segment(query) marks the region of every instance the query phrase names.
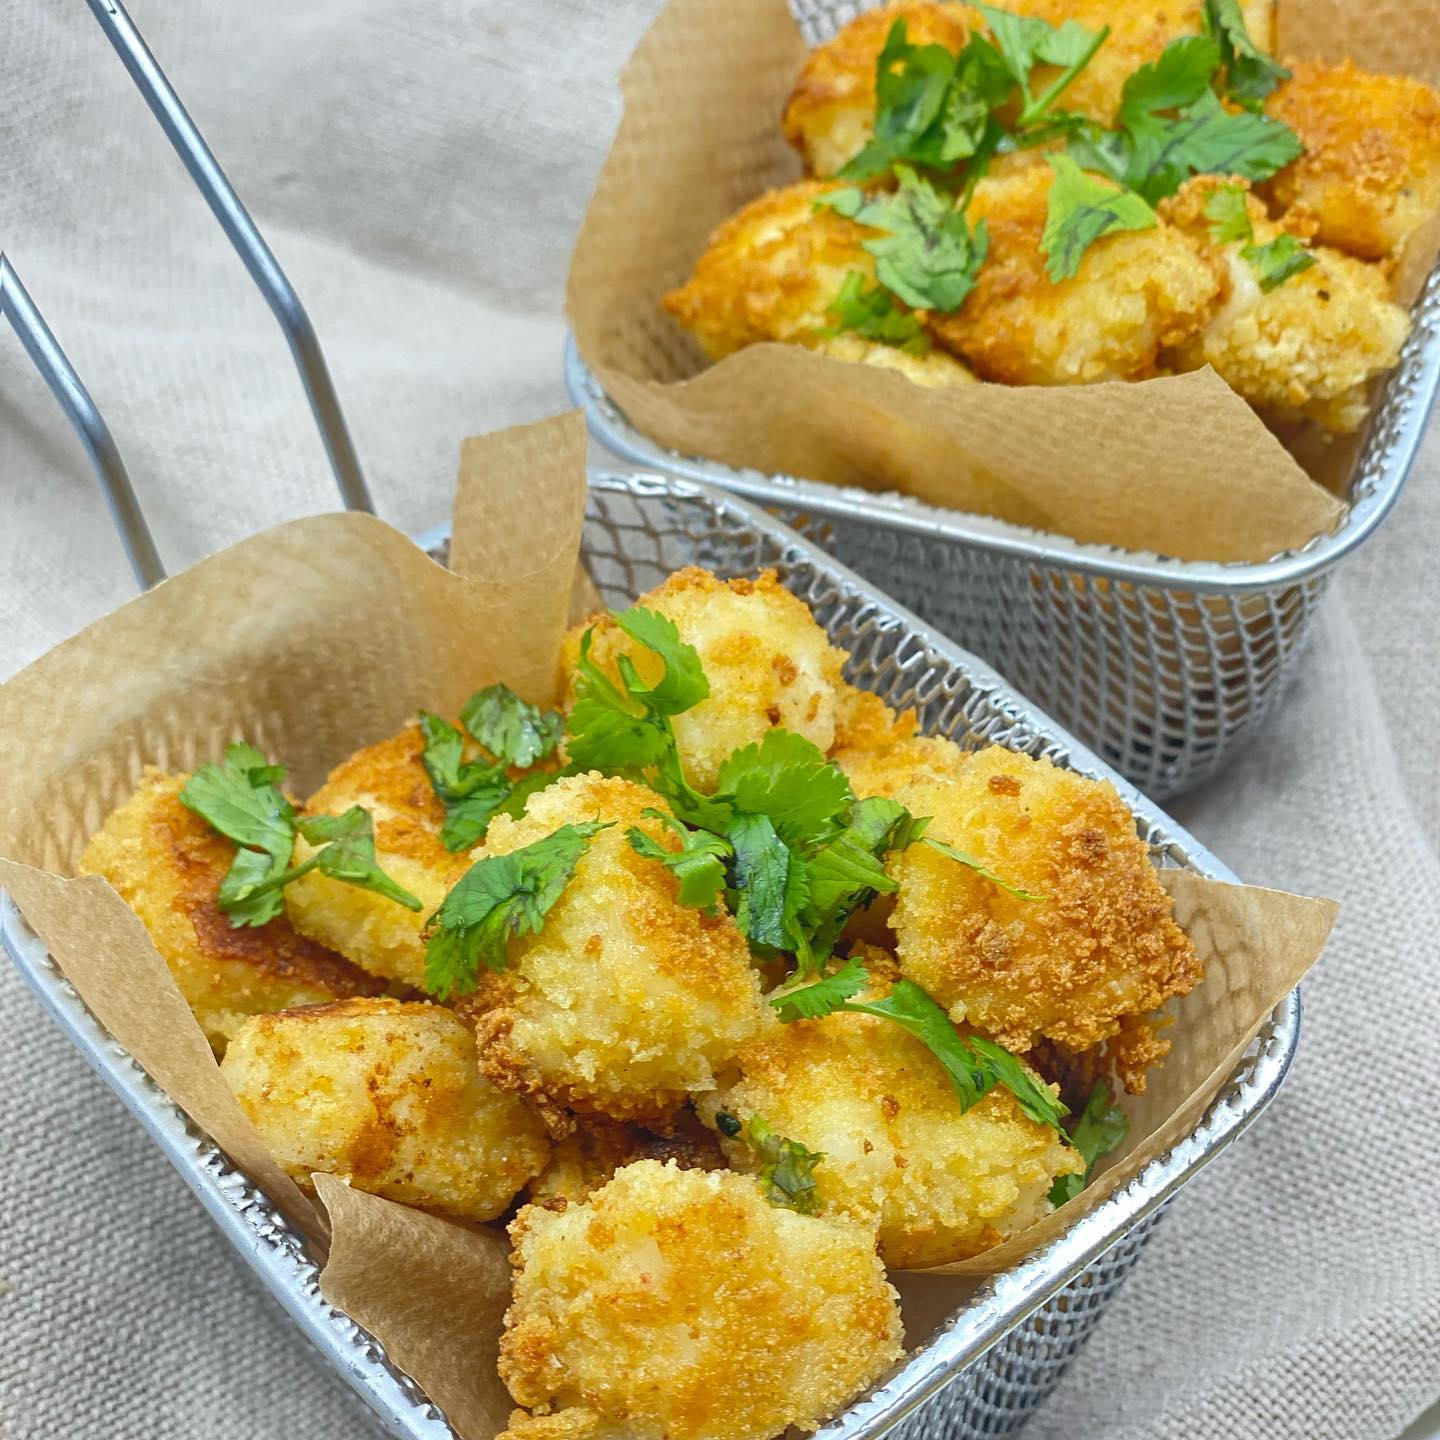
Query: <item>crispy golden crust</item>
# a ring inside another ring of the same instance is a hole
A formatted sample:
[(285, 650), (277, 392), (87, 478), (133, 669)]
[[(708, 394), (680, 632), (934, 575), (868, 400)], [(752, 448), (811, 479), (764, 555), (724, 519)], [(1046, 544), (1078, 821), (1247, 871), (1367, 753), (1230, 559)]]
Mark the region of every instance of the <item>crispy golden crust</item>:
[(1131, 817), (1113, 788), (997, 746), (975, 753), (952, 781), (914, 785), (905, 798), (914, 813), (934, 816), (927, 834), (974, 855), (1000, 877), (1045, 898), (1028, 902), (1011, 895), (974, 870), (922, 844), (892, 856), (886, 868), (899, 885), (892, 921), (901, 968), (948, 1010), (953, 1021), (971, 1024), (1017, 1052), (1029, 1051), (1043, 1037), (1081, 1052), (1119, 1033), (1125, 1016), (1144, 1016), (1197, 984), (1203, 971), (1193, 945), (1172, 919), (1172, 902), (1157, 878)]
[[(740, 1054), (738, 1080), (700, 1102), (702, 1115), (711, 1123), (721, 1108), (743, 1120), (760, 1113), (774, 1130), (825, 1155), (815, 1172), (824, 1209), (879, 1227), (880, 1253), (891, 1268), (920, 1268), (970, 1257), (1024, 1228), (1049, 1210), (1048, 1191), (1057, 1174), (1078, 1172), (1084, 1165), (1054, 1130), (1026, 1118), (1008, 1090), (995, 1089), (964, 1113), (944, 1070), (924, 1044), (891, 1022), (863, 1015), (835, 1014), (822, 1019), (783, 1024)], [(755, 1152), (743, 1139), (721, 1140), (722, 1146), (735, 1168), (754, 1168)], [(890, 981), (880, 980), (866, 996), (879, 999), (889, 992)], [(872, 977), (882, 973), (869, 954)]]
[(1203, 326), (1219, 299), (1220, 281), (1182, 235), (1163, 223), (1148, 231), (1111, 233), (1089, 246), (1075, 277), (1052, 283), (1041, 251), (1052, 173), (1049, 165), (1039, 159), (979, 182), (971, 206), (972, 217), (987, 221), (990, 251), (972, 292), (958, 312), (930, 316), (929, 326), (941, 344), (962, 356), (983, 378), (1011, 384), (1053, 385), (1144, 379), (1160, 373), (1162, 349), (1182, 344)]
[(528, 1200), (554, 1209), (580, 1202), (609, 1181), (617, 1170), (638, 1160), (673, 1161), (682, 1169), (722, 1170), (727, 1165), (716, 1138), (688, 1109), (680, 1111), (671, 1134), (661, 1136), (636, 1126), (590, 1117), (578, 1123), (574, 1132), (554, 1145), (549, 1163), (529, 1187)]
[(679, 842), (644, 810), (664, 803), (641, 785), (592, 773), (559, 781), (531, 797), (523, 820), (495, 819), (484, 852), (504, 855), (549, 835), (563, 824), (599, 819), (613, 824), (594, 836), (539, 934), (513, 939), (506, 971), (485, 974), (462, 1010), (476, 1020), (482, 1071), (498, 1085), (532, 1098), (557, 1134), (570, 1128), (565, 1109), (665, 1129), (688, 1094), (712, 1088), (715, 1074), (769, 1019), (744, 940), (728, 912), (712, 916), (678, 904), (678, 883), (664, 864), (638, 856), (626, 837), (632, 825), (671, 846)]
[[(1388, 298), (1388, 284), (1381, 269), (1324, 246), (1313, 247), (1315, 264), (1265, 294), (1240, 242), (1217, 246), (1211, 239), (1203, 205), (1216, 187), (1229, 182), (1220, 177), (1200, 176), (1189, 181), (1175, 197), (1161, 204), (1161, 213), (1209, 258), (1224, 279), (1223, 301), (1202, 332), (1171, 352), (1170, 359), (1181, 370), (1209, 364), (1249, 403), (1271, 418), (1311, 420), (1336, 433), (1354, 432), (1368, 416), (1370, 383), (1396, 363), (1409, 326), (1409, 316)], [(1262, 205), (1251, 196), (1247, 201), (1256, 243), (1270, 243), (1281, 233), (1281, 227), (1267, 218)]]
[[(755, 579), (720, 580), (705, 570), (691, 567), (672, 574), (660, 587), (641, 597), (637, 604), (663, 613), (676, 624), (682, 639), (696, 647), (710, 686), (710, 696), (672, 721), (687, 778), (700, 789), (713, 789), (721, 763), (736, 749), (759, 741), (777, 725), (811, 740), (824, 752), (835, 737), (835, 708), (845, 654), (831, 645), (806, 605), (780, 584), (773, 571), (764, 571)], [(607, 616), (593, 621), (592, 659), (615, 679), (615, 656), (628, 653), (647, 682), (659, 675), (654, 656), (634, 645)], [(568, 635), (563, 658), (572, 686), (581, 637), (586, 625)]]
[(518, 1403), (555, 1413), (507, 1432), (544, 1440), (602, 1432), (644, 1440), (767, 1440), (792, 1425), (811, 1430), (892, 1365), (901, 1354), (899, 1305), (875, 1252), (873, 1231), (850, 1222), (804, 1216), (770, 1206), (749, 1177), (682, 1169), (648, 1160), (629, 1165), (590, 1198), (559, 1213), (531, 1205), (512, 1224), (516, 1278), (501, 1343), (500, 1374)]
[(846, 774), (857, 797), (879, 796), (901, 799), (906, 788), (920, 780), (943, 780), (954, 776), (965, 762), (968, 754), (949, 739), (916, 735), (916, 715), (910, 710), (897, 715), (873, 694), (846, 686), (837, 705), (836, 743), (829, 758)]
[[(287, 887), (287, 906), (296, 929), (340, 952), (370, 973), (416, 988), (422, 987), (424, 970), (422, 930), (426, 920), (470, 865), (469, 855), (448, 853), (438, 838), (445, 814), (422, 764), (423, 737), (417, 724), (392, 737), (360, 750), (336, 767), (304, 807), (310, 814), (338, 814), (358, 803), (371, 813), (375, 824), (377, 861), (388, 876), (420, 898), (423, 907), (415, 912), (381, 895), (362, 890), (313, 871)], [(295, 847), (297, 864), (314, 851), (302, 838)]]
[(545, 1163), (549, 1148), (540, 1121), (517, 1099), (495, 1088), (478, 1074), (473, 1034), (465, 1023), (442, 1006), (366, 998), (251, 1018), (235, 1035), (221, 1068), (242, 1106), (282, 1168), (304, 1186), (315, 1171), (338, 1175), (356, 1188), (434, 1211), (477, 1221), (496, 1219)]
[(919, 355), (886, 344), (868, 341), (852, 333), (841, 334), (823, 337), (807, 343), (807, 347), (834, 359), (900, 372), (916, 384), (929, 388), (945, 388), (975, 383), (977, 377), (953, 356), (940, 349), (932, 348)]
[(298, 934), (284, 915), (261, 927), (234, 928), (217, 904), (218, 888), (234, 857), (236, 847), (180, 802), (179, 795), (187, 778), (147, 769), (133, 797), (111, 814), (81, 856), (80, 873), (104, 876), (141, 919), (213, 1047), (219, 1052), (247, 1016), (344, 997), (377, 993), (382, 985), (332, 951)]
[(864, 147), (872, 135), (876, 102), (875, 77), (877, 61), (892, 25), (899, 19), (905, 20), (909, 42), (916, 45), (938, 44), (957, 53), (978, 21), (977, 12), (962, 4), (912, 3), (907, 0), (862, 12), (808, 57), (785, 109), (782, 122), (785, 137), (802, 155), (808, 173), (822, 177), (833, 176)]
[(1348, 59), (1336, 65), (1318, 61), (1289, 62), (1294, 77), (1280, 85), (1267, 101), (1267, 111), (1294, 129), (1306, 152), (1265, 186), (1268, 199), (1282, 210), (1281, 223), (1288, 229), (1364, 259), (1379, 260), (1396, 254), (1411, 234), (1440, 210), (1440, 94), (1416, 79), (1361, 71)]

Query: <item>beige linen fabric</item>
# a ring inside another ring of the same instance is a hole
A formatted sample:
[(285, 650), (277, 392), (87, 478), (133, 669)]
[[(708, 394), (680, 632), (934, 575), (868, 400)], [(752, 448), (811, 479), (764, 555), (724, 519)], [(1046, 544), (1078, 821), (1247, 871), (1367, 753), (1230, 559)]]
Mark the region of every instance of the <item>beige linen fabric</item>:
[[(1346, 908), (1308, 993), (1304, 1045), (1286, 1094), (1244, 1142), (1186, 1190), (1084, 1354), (1029, 1434), (1114, 1440), (1255, 1436), (1388, 1440), (1440, 1395), (1440, 1209), (1435, 1202), (1436, 933), (1440, 933), (1440, 802), (1432, 730), (1440, 699), (1435, 626), (1440, 580), (1431, 557), (1440, 520), (1440, 442), (1433, 434), (1397, 516), (1343, 573), (1286, 708), (1229, 774), (1177, 810), (1247, 880), (1338, 896)], [(412, 530), (445, 516), (461, 436), (561, 409), (559, 300), (570, 242), (618, 112), (614, 78), (654, 0), (253, 0), (134, 0), (135, 16), (296, 282), (320, 331), (382, 514)], [(330, 477), (280, 334), (78, 0), (6, 0), (0, 12), (0, 237), (109, 417), (172, 569), (258, 528), (333, 504)], [(185, 1189), (5, 965), (0, 972), (0, 1410), (0, 1436), (11, 1437), (341, 1437), (375, 1433), (225, 1246)], [(79, 449), (7, 332), (0, 333), (0, 674), (6, 674), (132, 593), (132, 582)]]

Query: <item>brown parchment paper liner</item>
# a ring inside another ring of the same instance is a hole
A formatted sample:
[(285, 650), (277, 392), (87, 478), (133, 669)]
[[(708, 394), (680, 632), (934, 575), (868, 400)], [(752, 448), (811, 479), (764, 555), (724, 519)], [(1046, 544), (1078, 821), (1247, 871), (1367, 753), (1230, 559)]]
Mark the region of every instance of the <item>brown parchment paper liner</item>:
[[(457, 507), (456, 558), (509, 575), (506, 583), (462, 578), (435, 565), (406, 538), (369, 516), (331, 515), (296, 521), (224, 551), (99, 621), (0, 687), (0, 884), (5, 885), (84, 1001), (146, 1071), (324, 1248), (324, 1219), (277, 1168), (227, 1089), (201, 1034), (142, 926), (104, 881), (72, 878), (79, 851), (110, 809), (127, 797), (145, 763), (186, 771), (241, 734), (291, 765), (295, 792), (304, 794), (343, 756), (400, 728), (420, 705), (453, 714), (477, 685), (503, 679), (537, 701), (552, 699), (560, 631), (572, 602), (583, 483), (574, 428), (562, 420), (467, 447)], [(319, 1178), (331, 1235), (324, 1293), (368, 1327), (470, 1440), (492, 1440), (510, 1405), (494, 1371), (495, 1335), (509, 1292), (503, 1240), (493, 1231), (437, 1219)], [(1132, 1145), (1076, 1203), (980, 1260), (950, 1268), (956, 1304), (975, 1276), (1004, 1266), (1053, 1235), (1188, 1130), (1257, 1027), (1318, 955), (1335, 908), (1330, 903), (1169, 873), (1166, 880), (1209, 968), (1205, 986), (1176, 1008), (1171, 1057), (1132, 1112)]]
[[(784, 0), (671, 0), (641, 41), (621, 77), (625, 113), (576, 242), (567, 287), (567, 308), (581, 353), (635, 426), (664, 446), (742, 466), (881, 491), (900, 490), (922, 500), (1096, 542), (1186, 559), (1263, 561), (1335, 526), (1345, 507), (1309, 477), (1243, 401), (1212, 372), (1126, 384), (1049, 388), (978, 384), (950, 390), (924, 389), (896, 373), (840, 362), (794, 346), (757, 344), (709, 367), (694, 342), (658, 307), (663, 293), (686, 280), (712, 229), (752, 197), (800, 177), (799, 160), (780, 135), (779, 118), (807, 49)], [(1280, 0), (1282, 43), (1297, 53), (1319, 53), (1433, 80), (1440, 76), (1440, 19), (1396, 0)], [(1429, 235), (1402, 269), (1401, 292), (1408, 299), (1436, 251)], [(1331, 485), (1348, 456), (1323, 450), (1313, 457)]]

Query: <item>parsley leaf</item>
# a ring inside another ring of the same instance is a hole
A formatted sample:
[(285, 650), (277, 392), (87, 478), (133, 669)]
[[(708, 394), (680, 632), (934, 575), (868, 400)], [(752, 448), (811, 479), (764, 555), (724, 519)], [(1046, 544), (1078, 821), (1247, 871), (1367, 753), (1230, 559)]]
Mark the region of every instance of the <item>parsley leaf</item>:
[(1301, 273), (1316, 263), (1314, 255), (1293, 235), (1283, 232), (1267, 244), (1249, 244), (1242, 249), (1241, 255), (1255, 270), (1262, 292), (1269, 293), (1294, 275)]
[(787, 844), (801, 844), (824, 833), (854, 800), (852, 790), (844, 774), (807, 738), (777, 727), (767, 732), (760, 742), (737, 749), (719, 767), (716, 787), (717, 797), (730, 802), (738, 813), (767, 816)]
[[(1093, 32), (1071, 18), (1056, 28), (1040, 18), (1022, 17), (990, 5), (977, 3), (975, 7), (982, 13), (1000, 50), (1005, 65), (1021, 91), (1024, 101), (1017, 123), (1022, 128), (1040, 121), (1111, 33), (1108, 26)], [(1031, 72), (1037, 63), (1063, 67), (1062, 72), (1037, 99), (1032, 96), (1030, 85)]]
[(1083, 173), (1073, 159), (1064, 154), (1046, 156), (1055, 174), (1048, 196), (1047, 220), (1040, 246), (1047, 259), (1047, 272), (1053, 282), (1075, 276), (1083, 256), (1090, 245), (1105, 235), (1117, 231), (1138, 231), (1155, 227), (1157, 218), (1153, 210), (1139, 195), (1114, 188)]
[(732, 878), (736, 924), (751, 943), (771, 950), (805, 950), (806, 942), (795, 921), (808, 896), (808, 879), (803, 861), (780, 836), (768, 814), (737, 814), (731, 819), (725, 837), (733, 851)]
[(486, 856), (472, 866), (449, 893), (429, 922), (425, 958), (425, 990), (440, 1000), (475, 990), (481, 962), (495, 972), (505, 968), (510, 937), (539, 931), (548, 912), (560, 898), (591, 838), (609, 825), (598, 821), (564, 825), (548, 836), (509, 854)]
[(1253, 240), (1253, 224), (1249, 216), (1244, 189), (1237, 185), (1227, 184), (1216, 187), (1207, 198), (1204, 209), (1205, 216), (1211, 222), (1208, 227), (1210, 239), (1219, 244)]
[(910, 311), (897, 308), (896, 296), (878, 283), (867, 288), (863, 274), (853, 270), (846, 277), (839, 292), (826, 312), (834, 327), (821, 333), (831, 338), (845, 332), (853, 333), (868, 341), (889, 345), (911, 354), (924, 355), (930, 350), (930, 338), (918, 318)]
[(420, 711), (420, 725), (424, 742), (421, 759), (436, 795), (442, 803), (445, 812), (440, 838), (446, 849), (453, 852), (473, 847), (483, 835), (492, 816), (510, 796), (513, 788), (502, 767), (479, 761), (463, 761), (464, 740), (460, 732), (445, 720), (426, 711)]
[(809, 1215), (817, 1214), (820, 1209), (820, 1200), (813, 1168), (825, 1159), (824, 1155), (807, 1149), (804, 1145), (776, 1134), (760, 1115), (753, 1114), (745, 1128), (745, 1137), (762, 1162), (758, 1178), (767, 1199), (771, 1204)]
[(553, 753), (561, 736), (563, 721), (558, 712), (544, 711), (522, 699), (502, 683), (481, 689), (469, 699), (460, 714), (461, 722), (472, 737), (502, 765), (528, 768)]
[(878, 280), (912, 307), (947, 312), (958, 309), (973, 288), (976, 276), (989, 247), (983, 220), (971, 231), (962, 209), (956, 208), (953, 196), (932, 186), (905, 165), (894, 166), (898, 189), (869, 197), (856, 187), (847, 187), (818, 196), (814, 204), (833, 209), (860, 224), (884, 232), (880, 238), (863, 241), (864, 248), (876, 257)]
[(920, 842), (973, 870), (1014, 897), (1026, 901), (1037, 901), (1045, 899), (1043, 895), (1030, 891), (1005, 880), (986, 867), (977, 857), (937, 839), (922, 835)]
[(821, 1018), (835, 1012), (869, 983), (869, 975), (858, 958), (852, 958), (833, 974), (808, 985), (789, 988), (772, 996), (769, 1003), (777, 1009), (782, 1022)]
[(1249, 33), (1239, 0), (1205, 0), (1203, 16), (1204, 31), (1218, 42), (1226, 73), (1226, 89), (1231, 98), (1251, 109), (1258, 108), (1280, 82), (1290, 78), (1291, 72), (1259, 48)]
[(1082, 1174), (1069, 1174), (1057, 1177), (1052, 1186), (1049, 1199), (1057, 1207), (1081, 1193), (1088, 1183), (1096, 1161), (1116, 1148), (1128, 1134), (1129, 1122), (1124, 1112), (1114, 1102), (1109, 1084), (1103, 1080), (1096, 1083), (1069, 1137), (1072, 1144), (1080, 1152), (1086, 1167)]
[(676, 854), (635, 826), (628, 830), (628, 840), (634, 850), (643, 857), (658, 860), (669, 868), (679, 881), (679, 903), (684, 906), (702, 909), (712, 914), (725, 885), (725, 862), (733, 853), (729, 842), (705, 830), (692, 830), (673, 817), (653, 808), (647, 808), (642, 814), (660, 821), (680, 837), (683, 848)]

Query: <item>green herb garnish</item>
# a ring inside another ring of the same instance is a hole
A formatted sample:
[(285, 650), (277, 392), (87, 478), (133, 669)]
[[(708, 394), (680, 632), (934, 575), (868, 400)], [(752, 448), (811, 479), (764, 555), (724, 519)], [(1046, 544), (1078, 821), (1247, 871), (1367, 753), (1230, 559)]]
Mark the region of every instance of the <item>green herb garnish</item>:
[(1269, 293), (1290, 278), (1313, 266), (1316, 262), (1314, 255), (1293, 235), (1283, 232), (1267, 244), (1249, 244), (1242, 249), (1241, 255), (1254, 269), (1262, 292)]
[(660, 861), (670, 869), (679, 882), (678, 900), (681, 905), (701, 909), (713, 914), (725, 887), (726, 861), (734, 854), (731, 845), (722, 838), (704, 830), (689, 828), (672, 816), (648, 807), (643, 813), (648, 817), (659, 820), (681, 839), (681, 851), (672, 852), (638, 827), (630, 827), (627, 838), (634, 850), (643, 857)]
[(1262, 50), (1250, 36), (1239, 0), (1205, 0), (1203, 18), (1206, 34), (1217, 41), (1226, 76), (1226, 92), (1234, 100), (1250, 109), (1257, 109), (1280, 82), (1290, 78), (1291, 72)]
[(826, 1158), (823, 1154), (810, 1151), (804, 1145), (776, 1134), (760, 1115), (752, 1114), (745, 1128), (745, 1137), (762, 1162), (758, 1177), (766, 1197), (771, 1204), (809, 1215), (817, 1214), (820, 1209), (820, 1198), (813, 1168)]
[(1049, 1198), (1057, 1207), (1081, 1193), (1087, 1184), (1096, 1161), (1102, 1156), (1114, 1150), (1128, 1135), (1129, 1122), (1123, 1111), (1114, 1103), (1110, 1086), (1103, 1080), (1096, 1083), (1068, 1138), (1081, 1155), (1086, 1167), (1082, 1174), (1069, 1174), (1058, 1177), (1053, 1183)]
[(1137, 194), (1112, 187), (1084, 173), (1067, 154), (1046, 156), (1054, 174), (1048, 197), (1047, 219), (1040, 248), (1047, 257), (1047, 272), (1053, 282), (1075, 276), (1088, 246), (1108, 233), (1151, 229), (1158, 223), (1153, 209)]
[(867, 341), (889, 345), (910, 354), (921, 355), (928, 353), (930, 346), (929, 336), (914, 313), (898, 308), (896, 296), (879, 284), (867, 286), (863, 275), (855, 270), (847, 275), (840, 291), (826, 312), (834, 327), (822, 333), (831, 339), (844, 333), (852, 333)]

